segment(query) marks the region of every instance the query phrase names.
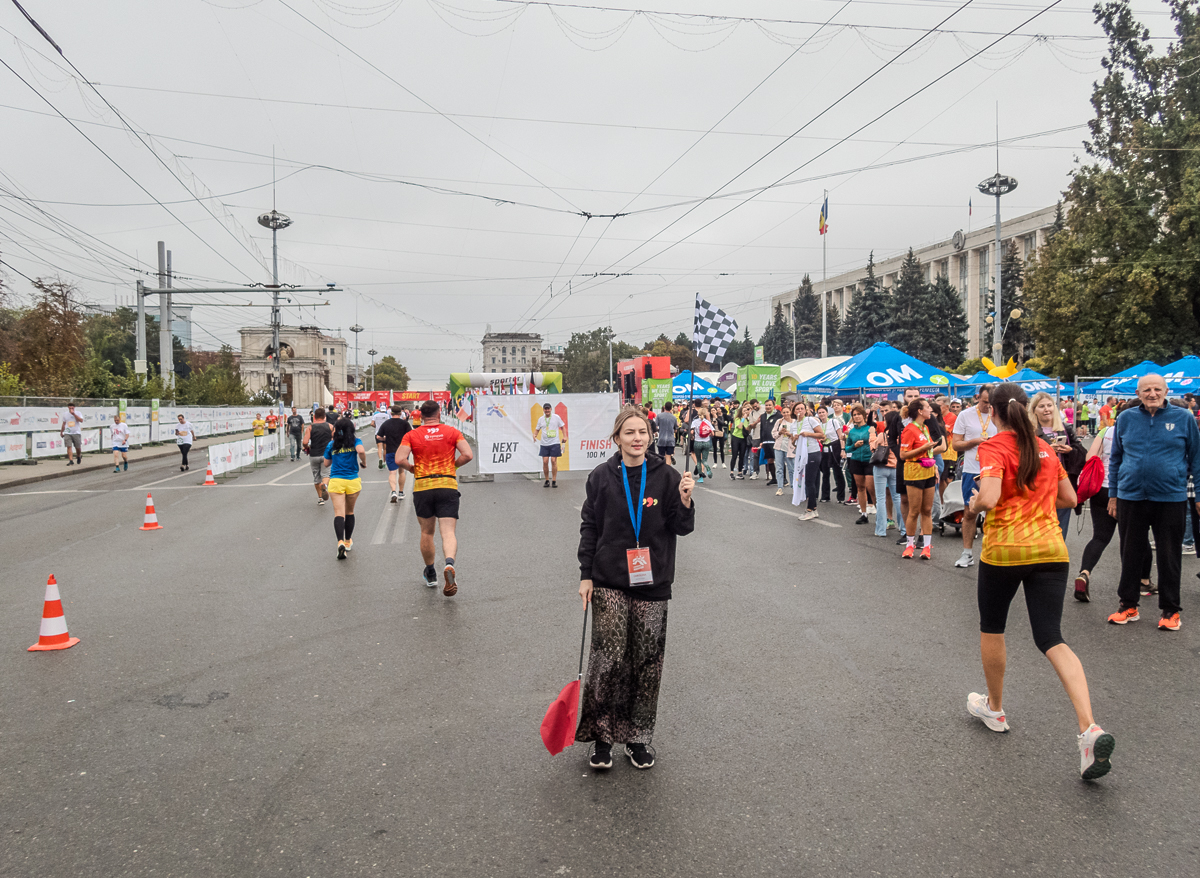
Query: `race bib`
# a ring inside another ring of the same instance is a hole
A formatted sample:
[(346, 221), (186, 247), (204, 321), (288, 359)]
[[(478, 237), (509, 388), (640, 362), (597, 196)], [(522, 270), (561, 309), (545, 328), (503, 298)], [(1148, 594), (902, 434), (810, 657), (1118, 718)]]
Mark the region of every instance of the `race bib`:
[(627, 562), (630, 585), (635, 586), (653, 584), (653, 575), (651, 565), (650, 552), (648, 547), (644, 547), (627, 550)]

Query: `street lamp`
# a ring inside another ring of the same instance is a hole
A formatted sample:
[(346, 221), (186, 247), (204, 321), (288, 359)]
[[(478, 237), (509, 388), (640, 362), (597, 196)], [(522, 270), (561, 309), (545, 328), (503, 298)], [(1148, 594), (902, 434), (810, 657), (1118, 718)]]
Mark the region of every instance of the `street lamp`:
[[(1000, 314), (1001, 305), (1002, 267), (1000, 197), (1017, 189), (1018, 182), (1015, 177), (1000, 174), (997, 167), (997, 173), (977, 185), (978, 190), (982, 193), (995, 196), (996, 201), (995, 224), (995, 290), (994, 313)], [(998, 324), (994, 324), (994, 334), (992, 360), (998, 363), (1002, 361), (1002, 329)]]
[(375, 367), (374, 357), (377, 355), (378, 351), (373, 348), (368, 351), (368, 353), (371, 358), (372, 388), (373, 392), (375, 389), (375, 372), (374, 365)]
[(276, 393), (276, 407), (282, 415), (282, 403), (280, 367), (280, 322), (277, 235), (278, 230), (289, 228), (293, 221), (273, 208), (271, 212), (260, 215), (257, 220), (260, 225), (272, 231), (272, 310), (271, 314), (272, 336), (272, 348), (274, 356), (275, 389)]
[(350, 327), (350, 331), (355, 332), (355, 389), (358, 389), (361, 382), (361, 373), (359, 361), (359, 347), (358, 336), (365, 328), (356, 323)]

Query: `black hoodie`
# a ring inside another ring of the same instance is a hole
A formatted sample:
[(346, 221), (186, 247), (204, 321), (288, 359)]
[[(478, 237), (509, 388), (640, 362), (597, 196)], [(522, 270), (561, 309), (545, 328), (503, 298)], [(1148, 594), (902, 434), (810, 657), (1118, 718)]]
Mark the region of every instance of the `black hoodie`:
[(626, 550), (635, 548), (636, 544), (625, 491), (621, 481), (623, 471), (630, 480), (630, 496), (636, 504), (641, 480), (640, 468), (622, 470), (619, 466), (620, 452), (592, 471), (587, 481), (585, 501), (582, 508), (581, 538), (578, 553), (581, 569), (581, 580), (591, 579), (595, 587), (621, 590), (640, 600), (670, 600), (675, 567), (676, 537), (691, 534), (695, 525), (695, 499), (690, 507), (684, 507), (679, 494), (681, 474), (661, 459), (646, 457), (646, 485), (641, 530), (641, 546), (649, 547), (654, 581), (650, 585), (630, 586)]

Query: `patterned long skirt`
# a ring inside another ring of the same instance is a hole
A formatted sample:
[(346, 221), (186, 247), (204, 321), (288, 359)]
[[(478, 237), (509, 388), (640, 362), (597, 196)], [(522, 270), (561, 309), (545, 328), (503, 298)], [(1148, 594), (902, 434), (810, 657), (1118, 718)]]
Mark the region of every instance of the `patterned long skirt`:
[(592, 638), (576, 740), (582, 742), (600, 740), (611, 743), (651, 743), (656, 721), (658, 696), (663, 667), (667, 621), (667, 601), (636, 600), (623, 591), (596, 587), (592, 597)]

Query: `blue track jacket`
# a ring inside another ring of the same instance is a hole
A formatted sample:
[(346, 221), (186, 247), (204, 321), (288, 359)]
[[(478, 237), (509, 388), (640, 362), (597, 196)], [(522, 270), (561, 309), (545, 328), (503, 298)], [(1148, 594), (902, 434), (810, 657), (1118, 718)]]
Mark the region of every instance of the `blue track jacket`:
[(1126, 410), (1117, 418), (1110, 459), (1110, 497), (1133, 501), (1180, 502), (1187, 500), (1187, 481), (1190, 474), (1200, 485), (1200, 430), (1195, 419), (1187, 408), (1165, 404), (1152, 416), (1143, 405)]

